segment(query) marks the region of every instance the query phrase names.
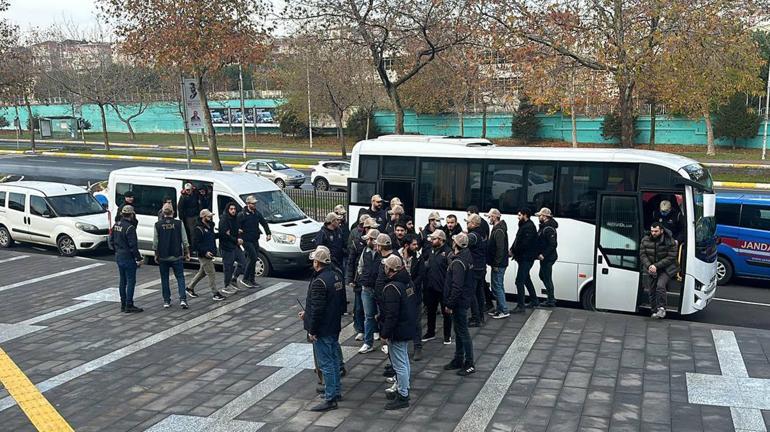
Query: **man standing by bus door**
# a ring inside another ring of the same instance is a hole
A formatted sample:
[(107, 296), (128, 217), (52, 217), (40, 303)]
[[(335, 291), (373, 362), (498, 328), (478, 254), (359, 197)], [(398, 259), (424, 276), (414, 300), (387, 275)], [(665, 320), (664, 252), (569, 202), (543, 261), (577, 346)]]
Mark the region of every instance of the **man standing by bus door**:
[(471, 316), (468, 327), (478, 327), (485, 322), (485, 299), (484, 288), (486, 269), (486, 237), (484, 237), (481, 226), (482, 219), (477, 213), (472, 213), (466, 221), (468, 230), (468, 249), (470, 250), (473, 260), (473, 275), (475, 283), (474, 295), (470, 302)]
[(238, 214), (237, 218), (238, 224), (242, 232), (243, 246), (247, 261), (246, 268), (242, 279), (244, 285), (250, 288), (258, 288), (259, 286), (255, 279), (256, 275), (256, 264), (259, 252), (259, 240), (261, 235), (260, 226), (262, 227), (268, 242), (272, 238), (270, 229), (266, 220), (256, 207), (257, 200), (252, 194), (246, 198), (246, 207)]
[(369, 216), (375, 220), (378, 224), (378, 231), (385, 232), (385, 229), (387, 221), (387, 214), (383, 207), (383, 198), (378, 194), (376, 194), (371, 197), (371, 203), (370, 208), (366, 209), (361, 209), (358, 216), (360, 220), (361, 215), (365, 214)]
[[(530, 274), (531, 269), (538, 254), (537, 231), (534, 224), (530, 219), (531, 211), (527, 208), (522, 208), (518, 213), (519, 222), (518, 226), (518, 230), (512, 246), (510, 250), (511, 258), (517, 262), (518, 267), (515, 282), (517, 290), (517, 307), (512, 310), (511, 313), (523, 313), (526, 308), (533, 308), (539, 306), (539, 302)], [(525, 288), (528, 292), (530, 297), (530, 302), (525, 304)]]
[(543, 305), (547, 307), (554, 307), (556, 304), (554, 292), (555, 288), (553, 283), (552, 272), (553, 265), (558, 260), (557, 249), (557, 233), (558, 223), (553, 219), (551, 209), (543, 207), (539, 212), (535, 214), (539, 219), (538, 239), (539, 249), (538, 259), (540, 264), (539, 276), (546, 288), (547, 294), (547, 300)]
[(677, 258), (677, 245), (661, 222), (652, 222), (649, 234), (642, 239), (640, 250), (640, 258), (643, 281), (649, 295), (652, 318), (663, 319), (666, 315), (667, 283), (678, 273)]
[(130, 313), (136, 313), (143, 312), (143, 309), (136, 307), (133, 303), (133, 299), (136, 281), (136, 273), (137, 269), (142, 263), (142, 257), (138, 249), (138, 243), (135, 226), (132, 224), (135, 217), (134, 208), (130, 205), (124, 205), (121, 211), (121, 219), (113, 227), (110, 235), (110, 239), (109, 243), (115, 251), (116, 261), (119, 271), (119, 293), (121, 301), (121, 312)]
[(186, 183), (178, 201), (177, 208), (179, 218), (184, 224), (185, 231), (188, 238), (191, 238), (192, 231), (197, 223), (200, 210), (198, 196), (195, 192), (191, 183)]

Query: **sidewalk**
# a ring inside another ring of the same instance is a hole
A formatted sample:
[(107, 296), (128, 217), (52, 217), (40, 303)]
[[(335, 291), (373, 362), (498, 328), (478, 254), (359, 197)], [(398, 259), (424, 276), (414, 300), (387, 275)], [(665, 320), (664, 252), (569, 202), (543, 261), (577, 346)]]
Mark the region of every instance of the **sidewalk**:
[[(112, 290), (117, 278), (113, 266), (76, 282), (56, 276), (35, 284), (17, 280), (57, 271), (60, 265), (85, 265), (89, 263), (37, 255), (21, 258), (12, 252), (0, 251), (0, 260), (16, 259), (3, 264), (25, 294), (17, 297), (10, 288), (0, 304), (1, 321), (30, 329), (3, 341), (2, 348), (76, 431), (235, 431), (493, 431), (765, 431), (770, 418), (770, 332), (756, 329), (716, 327), (673, 319), (661, 321), (635, 315), (596, 313), (564, 308), (543, 309), (502, 320), (491, 320), (481, 329), (471, 329), (478, 372), (464, 379), (442, 368), (452, 357), (455, 347), (436, 340), (424, 343), (424, 361), (412, 363), (411, 407), (393, 412), (384, 411), (386, 384), (381, 374), (388, 357), (378, 351), (359, 355), (349, 317), (344, 317), (342, 341), (348, 373), (342, 380), (343, 399), (337, 410), (321, 414), (307, 410), (318, 402), (311, 352), (298, 318), (296, 298), (305, 296), (307, 282), (263, 279), (263, 289), (246, 291), (218, 304), (203, 296), (191, 300), (191, 310), (161, 309), (156, 266), (141, 267), (137, 278), (142, 288), (137, 302), (146, 312), (135, 315), (119, 314)], [(0, 422), (5, 430), (33, 431), (30, 421), (5, 391), (0, 390)]]

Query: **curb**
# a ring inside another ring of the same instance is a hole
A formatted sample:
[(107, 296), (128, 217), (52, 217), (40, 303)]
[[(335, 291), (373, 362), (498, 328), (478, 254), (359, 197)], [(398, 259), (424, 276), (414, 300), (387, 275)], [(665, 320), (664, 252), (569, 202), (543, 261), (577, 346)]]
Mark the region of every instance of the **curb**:
[(714, 181), (713, 184), (716, 187), (736, 189), (751, 189), (770, 190), (770, 184), (766, 183), (755, 183), (733, 182), (728, 182)]
[[(145, 156), (137, 156), (121, 155), (68, 153), (47, 151), (37, 153), (43, 156), (67, 158), (83, 158), (90, 159), (113, 160), (144, 161), (159, 162), (184, 163), (188, 161), (184, 158), (157, 157)], [(306, 164), (287, 164), (289, 167), (297, 169), (310, 169), (313, 165)], [(237, 161), (222, 161), (222, 166), (237, 166), (243, 162)], [(191, 163), (196, 164), (202, 164), (206, 165), (211, 162), (206, 159), (191, 159)]]
[(702, 163), (703, 166), (710, 168), (736, 168), (759, 169), (770, 169), (770, 164), (743, 163)]

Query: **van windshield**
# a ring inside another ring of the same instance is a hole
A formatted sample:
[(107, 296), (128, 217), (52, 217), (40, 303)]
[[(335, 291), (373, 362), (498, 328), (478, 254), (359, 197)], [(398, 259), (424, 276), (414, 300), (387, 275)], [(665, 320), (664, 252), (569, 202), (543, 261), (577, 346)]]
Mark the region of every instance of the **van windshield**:
[(103, 213), (107, 212), (89, 192), (69, 195), (53, 196), (47, 198), (50, 205), (58, 216), (63, 217), (72, 217)]
[(253, 195), (257, 200), (256, 206), (268, 223), (281, 223), (294, 221), (304, 219), (307, 217), (297, 205), (281, 190), (251, 193), (240, 195), (241, 199), (245, 202), (248, 196)]

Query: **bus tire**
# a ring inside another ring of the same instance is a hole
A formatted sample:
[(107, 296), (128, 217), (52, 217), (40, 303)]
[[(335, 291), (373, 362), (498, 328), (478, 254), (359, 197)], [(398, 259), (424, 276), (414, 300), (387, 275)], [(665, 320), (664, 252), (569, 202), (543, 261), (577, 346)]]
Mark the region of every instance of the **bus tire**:
[(580, 298), (582, 307), (586, 310), (592, 311), (596, 311), (595, 292), (595, 288), (592, 282), (582, 290)]
[(734, 269), (732, 264), (729, 259), (719, 254), (717, 261), (717, 285), (722, 286), (728, 284), (733, 277), (734, 273)]

